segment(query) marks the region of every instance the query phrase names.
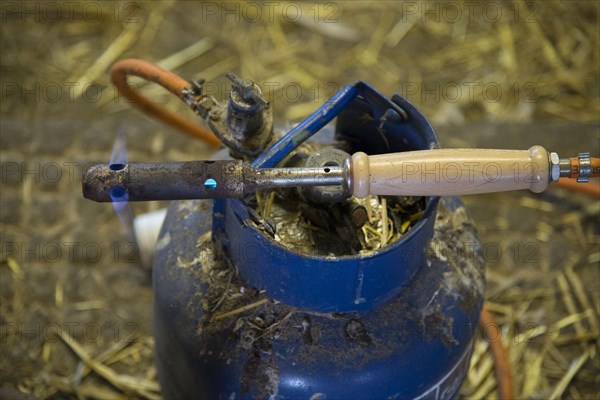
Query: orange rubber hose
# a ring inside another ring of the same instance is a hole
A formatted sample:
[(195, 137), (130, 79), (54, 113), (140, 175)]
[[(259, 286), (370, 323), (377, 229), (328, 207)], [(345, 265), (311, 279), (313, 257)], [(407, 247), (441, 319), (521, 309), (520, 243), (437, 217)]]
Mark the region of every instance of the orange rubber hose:
[(579, 183), (573, 178), (561, 178), (556, 182), (556, 186), (575, 191), (587, 194), (595, 197), (600, 198), (600, 182), (596, 180), (585, 183)]
[(114, 64), (111, 70), (111, 81), (118, 91), (136, 107), (148, 115), (158, 119), (173, 127), (202, 140), (215, 147), (219, 147), (221, 144), (220, 140), (215, 136), (213, 132), (199, 124), (195, 123), (180, 115), (167, 109), (143, 96), (129, 85), (127, 81), (127, 77), (132, 75), (160, 85), (178, 97), (182, 99), (182, 92), (191, 85), (182, 78), (175, 74), (147, 61), (136, 59), (125, 59)]
[(510, 365), (507, 352), (503, 345), (500, 337), (492, 339), (487, 335), (487, 328), (491, 326), (495, 327), (499, 329), (493, 318), (487, 309), (484, 304), (481, 314), (480, 323), (480, 327), (484, 336), (489, 343), (491, 352), (494, 360), (495, 373), (498, 384), (497, 392), (499, 399), (506, 400), (513, 400), (513, 385)]

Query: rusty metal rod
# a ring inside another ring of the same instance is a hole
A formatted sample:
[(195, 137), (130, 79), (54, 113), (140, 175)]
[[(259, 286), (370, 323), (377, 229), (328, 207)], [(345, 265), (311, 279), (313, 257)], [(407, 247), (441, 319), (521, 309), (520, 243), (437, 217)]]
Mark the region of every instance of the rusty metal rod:
[(264, 169), (251, 167), (241, 161), (201, 161), (158, 163), (135, 163), (110, 165), (102, 164), (92, 166), (86, 171), (83, 181), (83, 194), (86, 198), (100, 202), (166, 200), (229, 198), (240, 198), (257, 190), (297, 186), (311, 186), (342, 185), (346, 182), (344, 168), (337, 166), (327, 166), (319, 168), (284, 168)]

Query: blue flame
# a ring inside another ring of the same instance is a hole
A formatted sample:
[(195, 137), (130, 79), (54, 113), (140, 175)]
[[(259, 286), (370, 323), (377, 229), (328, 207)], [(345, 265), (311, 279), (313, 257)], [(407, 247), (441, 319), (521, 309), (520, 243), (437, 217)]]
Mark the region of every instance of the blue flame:
[(213, 178), (209, 178), (205, 180), (204, 185), (206, 188), (211, 189), (215, 189), (217, 186), (217, 184), (216, 180), (212, 179)]
[(111, 199), (115, 202), (127, 202), (128, 200), (128, 194), (126, 189), (120, 186), (115, 186), (111, 188), (110, 193)]
[[(126, 188), (120, 186), (116, 186), (110, 189), (110, 195), (114, 209), (122, 225), (124, 232), (131, 240), (135, 240), (133, 225), (133, 212), (128, 200), (128, 193)], [(124, 169), (128, 161), (126, 130), (122, 127), (118, 133), (113, 148), (109, 164), (109, 169), (116, 171)]]
[[(109, 163), (110, 169), (116, 169), (113, 167), (123, 166), (123, 167), (127, 164), (128, 160), (127, 147), (127, 142), (126, 131), (123, 127), (117, 132), (117, 137), (115, 141)], [(117, 168), (118, 170), (123, 168)]]

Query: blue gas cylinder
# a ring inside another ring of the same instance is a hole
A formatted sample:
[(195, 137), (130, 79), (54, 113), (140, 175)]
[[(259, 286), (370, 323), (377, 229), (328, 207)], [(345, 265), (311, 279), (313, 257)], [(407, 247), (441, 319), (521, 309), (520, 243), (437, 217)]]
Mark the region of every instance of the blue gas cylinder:
[[(461, 201), (454, 197), (430, 197), (423, 200), (423, 213), (410, 230), (383, 248), (363, 254), (322, 255), (288, 248), (274, 238), (274, 225), (258, 216), (252, 207), (242, 200), (172, 202), (158, 240), (154, 264), (154, 331), (158, 374), (165, 399), (455, 399), (467, 370), (483, 300), (483, 264), (478, 237)], [(350, 145), (350, 150), (374, 154), (440, 147), (432, 127), (416, 108), (396, 94), (390, 100), (361, 82), (360, 91), (339, 110), (332, 145), (341, 141)]]

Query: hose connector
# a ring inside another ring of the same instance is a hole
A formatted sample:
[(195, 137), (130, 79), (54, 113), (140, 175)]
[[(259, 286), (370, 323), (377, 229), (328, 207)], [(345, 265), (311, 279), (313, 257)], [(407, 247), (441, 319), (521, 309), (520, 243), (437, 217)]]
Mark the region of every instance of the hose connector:
[(549, 153), (550, 175), (550, 182), (554, 182), (558, 181), (561, 175), (561, 170), (560, 161), (558, 154), (555, 152), (551, 152)]
[(590, 177), (596, 177), (600, 176), (600, 159), (590, 157), (590, 152), (584, 152), (582, 153), (578, 153), (578, 157), (573, 157), (566, 159), (560, 159), (559, 164), (559, 176), (562, 177), (576, 178), (579, 183), (589, 182)]

